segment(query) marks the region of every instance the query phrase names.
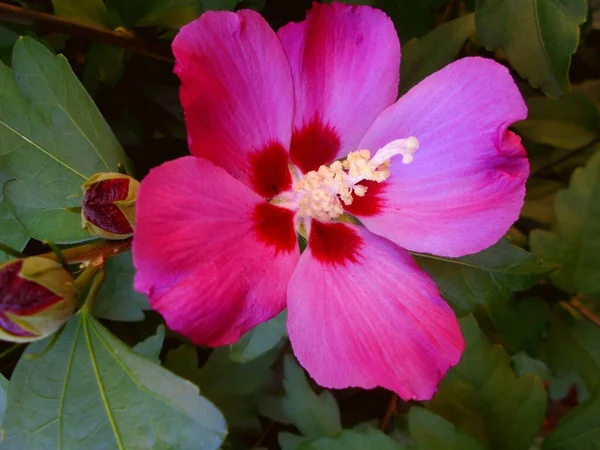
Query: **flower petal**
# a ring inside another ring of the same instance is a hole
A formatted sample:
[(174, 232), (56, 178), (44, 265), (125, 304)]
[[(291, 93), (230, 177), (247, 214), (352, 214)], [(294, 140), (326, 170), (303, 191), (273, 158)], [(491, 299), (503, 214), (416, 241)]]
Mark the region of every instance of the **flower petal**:
[(379, 113), (396, 100), (399, 79), (400, 47), (398, 37), (392, 22), (383, 12), (369, 7), (351, 6), (336, 3), (329, 5), (315, 2), (306, 20), (300, 23), (291, 23), (279, 29), (278, 34), (291, 65), (293, 74), (296, 109), (294, 120), (294, 134), (290, 151), (292, 160), (305, 172), (317, 169), (320, 165), (329, 163), (340, 155), (356, 150), (357, 144)]
[(181, 80), (181, 100), (185, 114), (190, 146), (192, 154), (203, 157), (224, 168), (232, 175), (266, 197), (271, 197), (291, 186), (291, 178), (289, 174), (287, 149), (290, 144), (294, 105), (291, 71), (280, 42), (274, 32), (257, 12), (246, 10), (236, 12), (207, 12), (195, 21), (183, 27), (173, 42), (173, 50), (176, 60), (175, 71)]
[(493, 61), (481, 58), (464, 58), (435, 73), (413, 88), (395, 104), (382, 113), (361, 142), (360, 147), (375, 151), (395, 139), (416, 136), (421, 144), (412, 163), (405, 165), (396, 159), (392, 160), (390, 178), (347, 209), (354, 214), (372, 231), (410, 250), (454, 257), (477, 252), (490, 246), (500, 239), (517, 219), (522, 206), (529, 169), (527, 157), (519, 137), (506, 129), (509, 125), (527, 116), (526, 106), (507, 69)]
[(291, 211), (274, 206), (266, 202), (250, 189), (207, 160), (194, 157), (186, 157), (166, 163), (155, 169), (142, 181), (137, 202), (137, 222), (133, 246), (134, 262), (138, 271), (135, 278), (135, 288), (148, 295), (152, 306), (164, 316), (169, 327), (191, 339), (194, 343), (214, 346), (232, 343), (256, 325), (273, 317), (285, 307), (286, 286), (299, 256)]
[[(387, 240), (356, 226), (337, 224), (324, 224), (313, 221), (308, 247), (302, 256), (288, 286), (288, 330), (294, 352), (300, 362), (320, 385), (331, 388), (344, 388), (354, 386), (365, 388), (381, 386), (396, 392), (404, 399), (426, 400), (432, 397), (440, 380), (449, 368), (458, 362), (464, 345), (458, 323), (450, 307), (442, 300), (434, 283), (416, 264), (407, 252)], [(330, 241), (331, 233), (336, 235), (337, 244), (328, 248), (322, 244)], [(346, 247), (345, 258), (341, 259), (335, 248)], [(326, 258), (323, 252), (332, 251), (336, 254), (334, 258)], [(340, 234), (339, 225), (346, 229)]]

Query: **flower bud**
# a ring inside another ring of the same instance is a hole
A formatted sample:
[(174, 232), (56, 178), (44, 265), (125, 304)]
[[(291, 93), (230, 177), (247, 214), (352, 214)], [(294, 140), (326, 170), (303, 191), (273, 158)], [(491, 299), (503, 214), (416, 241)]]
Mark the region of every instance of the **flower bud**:
[(116, 173), (99, 173), (94, 175), (82, 186), (84, 193), (82, 203), (82, 226), (95, 236), (107, 239), (125, 239), (133, 235), (133, 231), (135, 224), (135, 202), (139, 185), (138, 181), (127, 175)]
[(0, 339), (16, 342), (29, 342), (44, 338), (59, 329), (73, 314), (76, 304), (77, 295), (71, 274), (59, 263), (47, 258), (34, 256), (23, 259), (16, 259), (0, 265)]

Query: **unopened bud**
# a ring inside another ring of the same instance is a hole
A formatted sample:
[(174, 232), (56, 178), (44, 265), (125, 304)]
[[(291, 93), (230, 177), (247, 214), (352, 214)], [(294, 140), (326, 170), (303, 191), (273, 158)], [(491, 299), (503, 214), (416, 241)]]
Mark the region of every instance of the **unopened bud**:
[(47, 258), (34, 256), (23, 259), (16, 259), (0, 265), (0, 339), (15, 342), (29, 342), (44, 338), (59, 329), (73, 314), (76, 304), (77, 295), (71, 274), (59, 263)]
[(107, 239), (125, 239), (133, 235), (135, 224), (135, 202), (139, 186), (139, 182), (131, 177), (120, 173), (99, 173), (94, 175), (82, 186), (84, 193), (82, 203), (82, 226), (95, 236)]

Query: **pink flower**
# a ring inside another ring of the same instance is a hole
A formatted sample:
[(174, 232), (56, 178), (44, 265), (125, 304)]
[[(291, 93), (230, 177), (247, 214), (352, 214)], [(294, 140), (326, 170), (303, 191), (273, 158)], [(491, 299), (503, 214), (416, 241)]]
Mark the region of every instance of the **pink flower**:
[[(464, 344), (457, 321), (430, 278), (414, 262), (407, 250), (451, 257), (477, 252), (495, 243), (519, 216), (529, 167), (520, 139), (506, 128), (526, 116), (526, 107), (507, 69), (489, 59), (464, 58), (433, 74), (396, 101), (401, 48), (393, 24), (383, 12), (367, 7), (315, 4), (304, 22), (287, 24), (275, 34), (255, 11), (209, 12), (183, 28), (173, 43), (192, 156), (172, 161), (152, 170), (141, 185), (137, 207), (137, 225), (134, 241), (137, 289), (149, 295), (153, 307), (165, 317), (168, 326), (202, 345), (218, 346), (233, 343), (249, 330), (288, 307), (288, 331), (296, 357), (318, 383), (331, 388), (382, 386), (396, 392), (404, 399), (430, 399), (441, 377), (459, 360)], [(300, 257), (296, 232), (306, 235), (308, 246)], [(349, 214), (360, 220), (362, 226), (344, 220)]]

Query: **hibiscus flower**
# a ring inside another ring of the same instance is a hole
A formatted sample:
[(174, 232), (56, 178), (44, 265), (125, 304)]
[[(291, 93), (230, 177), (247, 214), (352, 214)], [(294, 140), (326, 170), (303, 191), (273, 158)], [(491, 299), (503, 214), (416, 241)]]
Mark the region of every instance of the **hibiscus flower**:
[[(137, 271), (135, 285), (164, 317), (169, 327), (200, 345), (217, 346), (233, 343), (254, 327), (288, 308), (288, 331), (295, 356), (320, 385), (331, 388), (383, 386), (406, 399), (430, 399), (446, 371), (459, 361), (464, 344), (456, 318), (427, 274), (418, 267), (408, 251), (455, 257), (481, 251), (499, 240), (517, 218), (522, 205), (529, 165), (519, 138), (506, 128), (526, 116), (526, 106), (506, 67), (484, 58), (464, 58), (433, 74), (396, 101), (399, 78), (400, 46), (393, 24), (383, 12), (367, 7), (315, 3), (304, 22), (288, 24), (275, 33), (256, 11), (209, 12), (181, 29), (173, 43), (191, 154), (153, 169), (140, 185), (133, 250)], [(306, 250), (301, 254), (297, 236), (306, 238)]]

